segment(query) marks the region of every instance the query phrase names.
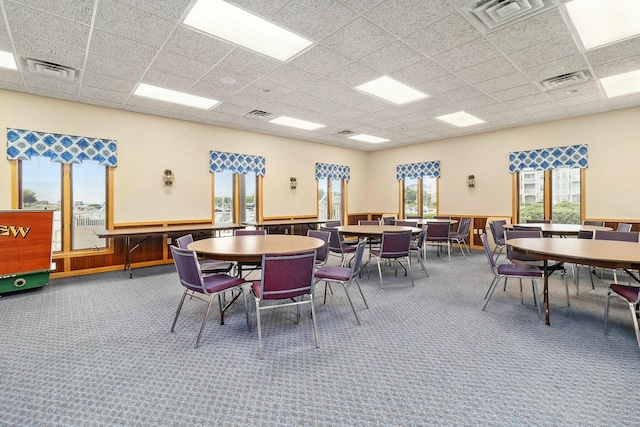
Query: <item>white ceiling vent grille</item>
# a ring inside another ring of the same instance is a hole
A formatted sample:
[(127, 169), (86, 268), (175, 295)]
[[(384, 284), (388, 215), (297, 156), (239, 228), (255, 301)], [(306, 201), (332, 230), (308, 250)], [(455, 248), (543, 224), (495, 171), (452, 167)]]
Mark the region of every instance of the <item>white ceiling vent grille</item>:
[(32, 73), (44, 76), (72, 82), (75, 82), (79, 76), (79, 70), (62, 65), (40, 60), (29, 58), (22, 58), (24, 66), (23, 69), (25, 69)]
[(544, 89), (548, 90), (552, 90), (559, 89), (583, 83), (588, 81), (593, 78), (588, 70), (583, 70), (581, 71), (569, 73), (546, 79), (540, 82)]
[(485, 33), (496, 30), (502, 27), (543, 11), (553, 6), (553, 0), (478, 0), (462, 10), (462, 11), (472, 24)]
[(245, 117), (249, 118), (265, 120), (272, 118), (273, 114), (271, 113), (259, 110), (253, 110), (244, 115), (246, 116)]
[(354, 135), (355, 133), (355, 132), (348, 130), (345, 130), (335, 133), (335, 135), (346, 135), (344, 136)]

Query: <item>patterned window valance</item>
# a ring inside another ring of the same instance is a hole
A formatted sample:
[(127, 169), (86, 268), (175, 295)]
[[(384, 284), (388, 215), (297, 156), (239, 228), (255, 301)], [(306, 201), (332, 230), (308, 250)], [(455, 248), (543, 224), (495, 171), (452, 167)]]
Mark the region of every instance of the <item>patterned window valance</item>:
[(7, 159), (12, 160), (29, 160), (33, 156), (41, 156), (50, 158), (54, 162), (69, 164), (78, 164), (85, 160), (95, 160), (104, 166), (117, 167), (117, 144), (115, 140), (68, 135), (26, 130), (21, 129), (7, 128)]
[(561, 167), (584, 168), (588, 168), (588, 144), (576, 145), (516, 152), (511, 152), (509, 156), (509, 169), (510, 173), (515, 173), (526, 169), (541, 170), (546, 170), (555, 169)]
[(333, 179), (343, 179), (349, 182), (350, 178), (350, 167), (348, 166), (329, 164), (320, 163), (316, 163), (316, 179), (322, 179), (326, 178)]
[(266, 161), (265, 157), (215, 151), (210, 151), (210, 173), (221, 172), (227, 170), (232, 171), (233, 174), (244, 174), (252, 172), (255, 172), (257, 176), (264, 176), (266, 171)]
[(397, 165), (397, 180), (402, 180), (408, 178), (422, 178), (425, 176), (439, 178), (440, 176), (440, 161), (432, 161), (430, 162), (413, 163), (411, 164)]

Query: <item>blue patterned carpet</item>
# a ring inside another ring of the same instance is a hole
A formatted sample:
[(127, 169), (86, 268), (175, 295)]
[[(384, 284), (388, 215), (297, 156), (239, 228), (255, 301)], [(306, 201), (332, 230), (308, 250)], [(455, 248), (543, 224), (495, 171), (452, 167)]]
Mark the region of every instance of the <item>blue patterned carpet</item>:
[(299, 324), (295, 324), (295, 309), (271, 310), (263, 315), (264, 360), (259, 360), (254, 312), (252, 330), (248, 333), (241, 303), (229, 309), (224, 326), (219, 325), (217, 309), (213, 309), (199, 349), (193, 347), (205, 305), (187, 300), (174, 334), (169, 331), (182, 289), (172, 265), (135, 270), (133, 280), (124, 271), (55, 280), (45, 288), (3, 295), (0, 306), (0, 426), (241, 426), (302, 425), (325, 426), (417, 426), (432, 425), (533, 426), (570, 425), (591, 426), (638, 425), (636, 386), (640, 377), (640, 358), (627, 306), (617, 300), (612, 306), (611, 334), (604, 336), (602, 329), (607, 280), (599, 281), (592, 291), (584, 268), (580, 296), (571, 284), (571, 308), (565, 305), (563, 284), (557, 276), (551, 283), (551, 327), (546, 326), (533, 305), (531, 286), (525, 285), (525, 304), (521, 305), (518, 283), (510, 282), (505, 293), (498, 288), (485, 313), (480, 310), (491, 278), (484, 255), (477, 251), (467, 261), (456, 251), (450, 263), (431, 252), (427, 261), (428, 279), (415, 264), (416, 287), (403, 277), (395, 278), (391, 270), (385, 271), (385, 289), (381, 289), (373, 268), (371, 279), (363, 278), (362, 286), (371, 308), (367, 311), (355, 289), (351, 289), (363, 325), (358, 328), (342, 289), (335, 285), (326, 305), (322, 305), (320, 288), (316, 302), (320, 349), (314, 346), (311, 320), (304, 310)]

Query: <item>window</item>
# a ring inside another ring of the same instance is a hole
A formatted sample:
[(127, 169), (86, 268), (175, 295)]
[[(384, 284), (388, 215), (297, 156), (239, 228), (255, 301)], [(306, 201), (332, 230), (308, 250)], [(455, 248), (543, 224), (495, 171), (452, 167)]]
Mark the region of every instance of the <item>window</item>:
[(106, 247), (106, 239), (97, 238), (93, 232), (97, 228), (107, 228), (108, 184), (108, 168), (95, 161), (87, 160), (79, 164), (64, 164), (53, 162), (48, 157), (34, 156), (30, 159), (19, 161), (19, 209), (43, 209), (54, 210), (54, 224), (52, 248), (56, 252)]
[(214, 193), (213, 197), (214, 201), (214, 223), (234, 223), (253, 222), (259, 219), (258, 211), (260, 207), (258, 194), (259, 182), (259, 178), (255, 172), (249, 172), (245, 174), (235, 174), (229, 169), (213, 174), (214, 186), (213, 184)]
[(437, 212), (437, 178), (426, 176), (422, 178), (405, 178), (403, 185), (403, 193), (402, 197), (403, 203), (403, 214), (404, 218), (414, 217), (427, 218), (433, 218)]
[(519, 173), (518, 200), (518, 222), (525, 222), (529, 219), (551, 219), (554, 223), (569, 224), (580, 224), (582, 216), (581, 192), (584, 169), (565, 167), (543, 171), (523, 171)]
[(322, 220), (343, 220), (343, 214), (344, 210), (343, 203), (343, 179), (319, 178), (317, 179), (318, 187), (318, 218)]

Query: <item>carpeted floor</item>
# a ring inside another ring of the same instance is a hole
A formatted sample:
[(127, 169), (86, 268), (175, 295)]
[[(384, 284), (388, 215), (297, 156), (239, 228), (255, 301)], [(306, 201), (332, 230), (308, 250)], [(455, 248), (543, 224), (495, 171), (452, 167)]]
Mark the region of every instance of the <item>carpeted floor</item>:
[(518, 282), (510, 282), (505, 293), (499, 287), (484, 313), (481, 309), (491, 277), (484, 254), (477, 251), (467, 260), (455, 251), (450, 263), (430, 251), (427, 263), (429, 278), (414, 264), (415, 287), (404, 277), (394, 278), (392, 270), (385, 270), (385, 289), (380, 288), (375, 270), (361, 282), (370, 307), (367, 311), (354, 287), (351, 291), (363, 325), (358, 327), (341, 287), (335, 286), (325, 306), (318, 288), (316, 304), (321, 348), (314, 348), (311, 320), (305, 312), (296, 326), (294, 308), (266, 312), (263, 318), (264, 360), (259, 360), (254, 312), (252, 330), (248, 333), (241, 304), (235, 304), (228, 313), (225, 326), (219, 325), (217, 308), (212, 311), (199, 349), (193, 347), (205, 305), (196, 301), (186, 302), (175, 333), (168, 332), (182, 291), (173, 265), (135, 270), (133, 279), (120, 272), (53, 280), (46, 288), (3, 295), (0, 307), (0, 426), (233, 426), (308, 425), (319, 426), (478, 425), (489, 426), (554, 425), (606, 426), (638, 424), (635, 384), (640, 380), (640, 356), (627, 307), (620, 300), (613, 303), (610, 335), (604, 336), (602, 326), (607, 280), (596, 280), (596, 290), (590, 289), (587, 270), (582, 268), (581, 293), (578, 297), (571, 282), (571, 308), (565, 304), (562, 280), (553, 276), (551, 286), (551, 328), (537, 315), (529, 285), (525, 285), (525, 304), (521, 305)]

